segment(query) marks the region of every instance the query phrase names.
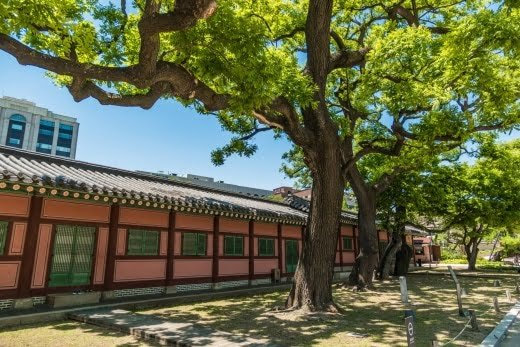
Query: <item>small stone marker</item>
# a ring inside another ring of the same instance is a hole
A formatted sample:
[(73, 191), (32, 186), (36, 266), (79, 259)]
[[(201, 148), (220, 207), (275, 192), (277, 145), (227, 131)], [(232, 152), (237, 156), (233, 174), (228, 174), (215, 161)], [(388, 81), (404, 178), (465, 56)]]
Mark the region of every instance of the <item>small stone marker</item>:
[(495, 288), (496, 287), (500, 287), (501, 285), (500, 280), (494, 280), (493, 284)]
[(457, 281), (456, 286), (457, 301), (458, 307), (458, 312), (460, 317), (464, 316), (464, 314), (462, 306), (462, 299), (461, 292), (462, 292), (460, 284)]
[(477, 322), (477, 318), (474, 310), (468, 310), (468, 311), (470, 318), (470, 323), (473, 330), (478, 331), (479, 331), (478, 323)]
[(400, 276), (399, 278), (401, 295), (401, 299), (402, 303), (408, 303), (408, 295), (406, 277), (404, 276)]
[(434, 340), (433, 340), (431, 344), (431, 347), (440, 347), (439, 342)]
[(494, 307), (496, 313), (500, 313), (500, 309), (498, 301), (498, 297), (497, 299), (496, 295), (493, 299), (493, 303)]
[(506, 296), (509, 303), (511, 303), (512, 299), (511, 297), (511, 293), (509, 289), (506, 289)]
[(515, 294), (520, 294), (520, 289), (519, 284), (520, 283), (516, 282), (515, 289)]
[(410, 316), (405, 318), (405, 324), (407, 337), (408, 347), (414, 347), (416, 346), (415, 341), (415, 336), (414, 317)]

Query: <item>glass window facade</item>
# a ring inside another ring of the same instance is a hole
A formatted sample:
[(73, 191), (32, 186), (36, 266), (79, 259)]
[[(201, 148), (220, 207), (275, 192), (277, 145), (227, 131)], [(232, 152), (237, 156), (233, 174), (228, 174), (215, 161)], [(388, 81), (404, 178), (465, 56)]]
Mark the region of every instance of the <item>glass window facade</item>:
[(258, 242), (258, 246), (259, 248), (258, 252), (260, 256), (273, 256), (275, 255), (274, 248), (274, 239), (270, 238), (259, 238)]
[(204, 233), (183, 233), (182, 238), (182, 255), (193, 256), (202, 256), (206, 255), (206, 243), (207, 235)]
[(71, 156), (71, 150), (72, 144), (73, 132), (74, 126), (68, 124), (60, 123), (59, 128), (57, 144), (56, 151), (56, 155), (60, 156), (69, 157)]
[(11, 116), (9, 121), (6, 141), (5, 145), (13, 147), (22, 148), (25, 132), (26, 124), (26, 120), (24, 116), (17, 114)]
[(225, 236), (224, 239), (224, 255), (227, 256), (242, 256), (243, 254), (243, 242), (244, 238), (241, 236)]
[(37, 141), (36, 148), (36, 152), (51, 154), (54, 134), (55, 123), (52, 121), (42, 119), (40, 122)]
[(127, 255), (158, 255), (159, 247), (159, 232), (155, 231), (136, 229), (128, 229), (128, 240)]

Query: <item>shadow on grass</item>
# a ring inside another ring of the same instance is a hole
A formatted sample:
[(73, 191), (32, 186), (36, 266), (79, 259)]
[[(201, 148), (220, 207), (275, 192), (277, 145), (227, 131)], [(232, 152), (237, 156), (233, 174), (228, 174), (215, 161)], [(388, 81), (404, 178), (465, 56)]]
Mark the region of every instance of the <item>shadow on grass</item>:
[[(406, 345), (406, 337), (404, 329), (404, 306), (400, 301), (398, 281), (392, 280), (376, 284), (374, 291), (356, 293), (349, 290), (336, 288), (334, 297), (336, 302), (345, 310), (343, 315), (311, 315), (294, 320), (288, 318), (282, 313), (269, 313), (274, 306), (283, 306), (286, 294), (282, 292), (198, 303), (173, 306), (169, 308), (142, 311), (141, 314), (151, 314), (176, 322), (189, 322), (206, 326), (238, 335), (265, 339), (276, 345), (288, 346), (335, 345), (339, 346), (356, 345)], [(464, 317), (459, 317), (453, 281), (449, 277), (431, 276), (415, 276), (408, 279), (409, 289), (417, 319), (416, 323), (417, 339), (419, 345), (430, 345), (432, 340), (446, 342), (459, 333), (468, 320)], [(478, 318), (481, 331), (466, 331), (458, 340), (477, 345), (486, 336), (502, 316), (489, 311), (492, 303), (492, 297), (504, 293), (504, 288), (494, 288), (491, 279), (461, 279), (469, 294), (464, 300), (464, 308), (474, 309), (477, 313), (486, 315)], [(502, 300), (503, 312), (511, 305)], [(358, 338), (349, 335), (353, 333), (368, 337)], [(507, 283), (511, 289), (514, 283)]]

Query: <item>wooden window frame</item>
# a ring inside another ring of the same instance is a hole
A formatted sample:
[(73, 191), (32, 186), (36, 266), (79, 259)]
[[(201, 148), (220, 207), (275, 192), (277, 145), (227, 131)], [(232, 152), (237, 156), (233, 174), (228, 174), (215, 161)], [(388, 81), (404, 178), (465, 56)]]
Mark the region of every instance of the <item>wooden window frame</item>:
[[(206, 256), (207, 254), (207, 243), (208, 237), (207, 233), (189, 232), (184, 232), (182, 233), (181, 242), (181, 255), (184, 256)], [(196, 237), (195, 253), (191, 254), (185, 253), (185, 246), (184, 242), (186, 235), (195, 235)], [(204, 239), (204, 251), (203, 253), (199, 253), (199, 239), (202, 235)]]
[[(350, 251), (354, 250), (354, 238), (351, 236), (342, 236), (342, 250), (345, 251)], [(350, 240), (350, 247), (346, 247), (345, 241), (347, 240)]]
[[(126, 255), (135, 256), (158, 256), (160, 247), (160, 232), (156, 230), (140, 229), (136, 228), (128, 229)], [(130, 240), (132, 232), (141, 232), (141, 244), (140, 242), (141, 247), (139, 251), (131, 250), (130, 245)], [(156, 243), (154, 252), (147, 251), (146, 236), (147, 234), (151, 234), (155, 234)]]
[[(271, 257), (275, 256), (275, 239), (273, 238), (260, 237), (262, 238), (258, 238), (258, 255), (260, 256)], [(270, 253), (262, 253), (261, 248), (262, 250), (262, 241), (271, 241), (272, 243), (272, 252)]]
[[(224, 243), (224, 256), (238, 256), (236, 257), (244, 256), (244, 236), (242, 235), (225, 235), (223, 245)], [(233, 250), (232, 254), (227, 252), (226, 242), (227, 239), (233, 239)], [(241, 252), (239, 255), (236, 251), (236, 245), (237, 239), (240, 239), (241, 243)]]

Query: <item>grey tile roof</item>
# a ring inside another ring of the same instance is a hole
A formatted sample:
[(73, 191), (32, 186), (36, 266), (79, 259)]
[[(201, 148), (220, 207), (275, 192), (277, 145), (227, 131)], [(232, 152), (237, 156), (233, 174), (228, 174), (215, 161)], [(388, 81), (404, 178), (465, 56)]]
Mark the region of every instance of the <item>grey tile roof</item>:
[(150, 175), (58, 157), (52, 157), (48, 155), (16, 149), (10, 147), (0, 146), (0, 180), (19, 183), (31, 186), (52, 187), (54, 194), (65, 191), (88, 193), (81, 196), (91, 198), (98, 196), (109, 197), (121, 203), (153, 202), (164, 206), (193, 212), (214, 211), (223, 211), (229, 215), (237, 217), (244, 216), (256, 216), (268, 218), (279, 221), (302, 223), (306, 221), (307, 213), (292, 207), (287, 203), (280, 203), (258, 198), (249, 197), (209, 188), (177, 182)]
[[(286, 202), (292, 207), (308, 214), (310, 210), (310, 200), (306, 199), (293, 195), (289, 195), (283, 200)], [(358, 221), (358, 215), (347, 211), (342, 211), (341, 215), (341, 219), (342, 223), (348, 224), (357, 225)]]

